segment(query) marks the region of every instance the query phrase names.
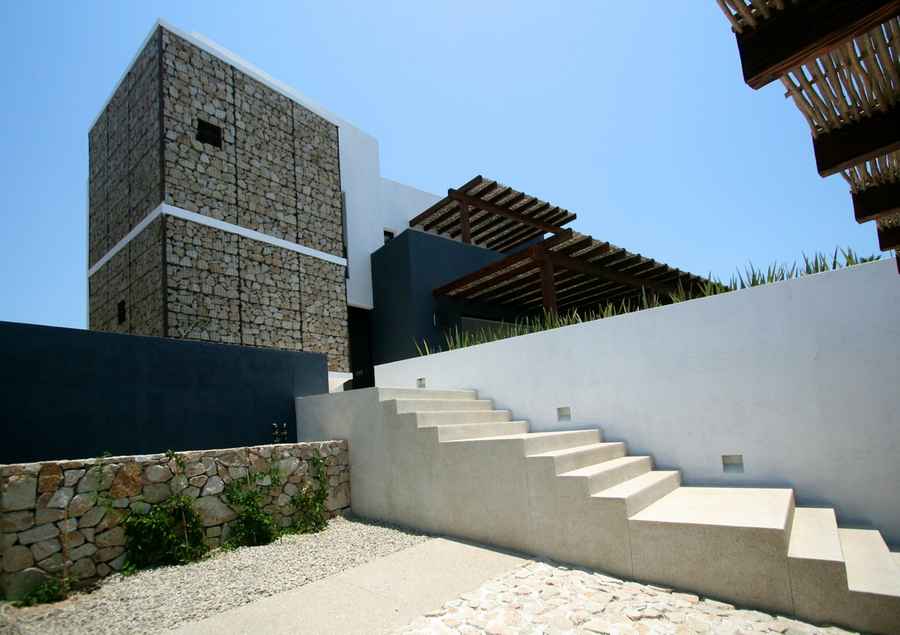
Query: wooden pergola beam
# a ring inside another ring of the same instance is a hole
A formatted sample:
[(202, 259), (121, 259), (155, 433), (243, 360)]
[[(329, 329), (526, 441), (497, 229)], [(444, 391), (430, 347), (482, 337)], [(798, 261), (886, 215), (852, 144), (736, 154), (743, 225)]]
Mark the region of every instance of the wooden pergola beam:
[(550, 253), (549, 257), (556, 266), (588, 274), (603, 279), (627, 285), (636, 288), (646, 287), (660, 292), (669, 293), (675, 289), (670, 286), (657, 283), (650, 279), (644, 279), (625, 273), (621, 272), (609, 267), (579, 260), (566, 256)]
[[(527, 265), (518, 267), (473, 287), (469, 287), (463, 294), (466, 298), (482, 300), (486, 298), (503, 302), (509, 296), (514, 296), (514, 300), (518, 303), (526, 303), (529, 296), (540, 296), (540, 288), (534, 286), (535, 275), (539, 277), (540, 271), (540, 264), (539, 260), (534, 260)], [(592, 240), (588, 235), (564, 247), (558, 251), (562, 253), (569, 254), (582, 248)], [(563, 272), (555, 277), (557, 289), (563, 288), (563, 283), (567, 282), (569, 278), (584, 275), (576, 272)], [(599, 245), (588, 253), (601, 253), (602, 249), (609, 250), (609, 243)], [(485, 297), (477, 297), (483, 293)], [(535, 246), (536, 251), (541, 246)]]
[[(576, 293), (583, 293), (586, 289), (599, 290), (604, 290), (610, 285), (619, 284), (607, 281), (598, 285), (596, 278), (579, 271), (565, 271), (557, 276), (557, 297), (559, 305), (563, 305), (563, 298)], [(629, 274), (639, 273), (659, 265), (655, 263), (648, 263), (651, 267), (643, 266), (632, 267), (631, 262), (636, 258), (640, 260), (641, 256), (634, 256), (623, 261), (616, 258), (626, 250), (620, 249), (615, 252), (604, 256), (592, 263), (602, 266), (612, 262), (619, 268), (624, 262)], [(578, 257), (583, 258), (603, 254), (610, 251), (611, 247), (608, 243), (603, 243)], [(533, 291), (518, 293), (516, 301), (523, 304), (528, 305), (539, 300)]]
[[(470, 222), (472, 231), (477, 233), (482, 231), (486, 231), (495, 227), (497, 223), (497, 219), (488, 212), (481, 210), (475, 210), (470, 215)], [(523, 194), (519, 194), (503, 205), (507, 207), (511, 207), (526, 196)], [(455, 228), (447, 233), (452, 238), (454, 238), (461, 232)]]
[(501, 297), (515, 289), (519, 289), (528, 286), (534, 276), (540, 274), (540, 262), (530, 261), (525, 265), (521, 266), (468, 289), (458, 297), (480, 301), (491, 300)]
[[(426, 221), (434, 212), (444, 206), (447, 202), (442, 199), (425, 210), (409, 221), (409, 226), (412, 227), (419, 225)], [(477, 175), (458, 189), (466, 191), (482, 183), (484, 179), (482, 175)]]
[[(531, 218), (522, 214), (466, 194), (458, 190), (452, 189), (448, 191), (448, 197), (460, 203), (466, 202), (473, 208), (481, 209), (491, 213), (534, 226), (549, 233), (559, 234), (563, 229), (558, 226), (545, 223)], [(572, 215), (571, 220), (575, 220), (575, 215)]]
[[(575, 284), (558, 284), (557, 302), (560, 308), (575, 305), (582, 305), (592, 302), (606, 302), (608, 298), (631, 293), (640, 293), (640, 289), (617, 282), (608, 281), (598, 285), (595, 279), (583, 274), (577, 274), (569, 280), (575, 280)], [(646, 262), (632, 268), (628, 271), (631, 275), (647, 272), (659, 267), (658, 263)], [(657, 276), (664, 277), (663, 273), (672, 274), (671, 270), (667, 272), (657, 272), (650, 276), (651, 279)], [(576, 278), (576, 276), (582, 276), (581, 280)]]
[(530, 260), (532, 256), (527, 250), (513, 255), (496, 262), (492, 263), (486, 267), (466, 275), (452, 282), (437, 288), (433, 292), (433, 296), (446, 295), (451, 295), (458, 290), (480, 280), (484, 277), (493, 273), (501, 271), (520, 261)]
[[(447, 203), (449, 197), (445, 197), (443, 204), (449, 206), (440, 214), (436, 214), (421, 226), (426, 231), (435, 231), (441, 233), (446, 231), (439, 228), (442, 224), (449, 223), (450, 227), (454, 227), (453, 219), (454, 215), (458, 214), (461, 206), (458, 201), (451, 200)], [(500, 198), (510, 191), (510, 187), (504, 187), (500, 188), (499, 184), (494, 183), (489, 185), (480, 192), (478, 196), (492, 195), (496, 198)], [(460, 190), (464, 192), (470, 188), (465, 186)], [(478, 210), (472, 210), (474, 213)]]
[(881, 184), (853, 194), (852, 199), (855, 219), (859, 223), (871, 221), (900, 211), (900, 182)]
[(745, 27), (742, 32), (735, 34), (740, 55), (744, 80), (751, 88), (758, 89), (768, 84), (815, 55), (869, 30), (900, 13), (900, 0), (807, 0), (799, 3), (787, 2), (782, 10), (773, 11), (773, 15), (766, 19), (760, 19), (756, 27)]
[(827, 133), (823, 133), (814, 138), (813, 142), (818, 172), (823, 177), (829, 176), (871, 159), (900, 150), (900, 107), (895, 107), (885, 112), (880, 111), (869, 117), (865, 117), (855, 122), (846, 124)]
[[(437, 288), (433, 292), (433, 296), (450, 295), (460, 289), (480, 280), (490, 274), (502, 271), (516, 263), (526, 260), (534, 260), (537, 254), (537, 249), (533, 247), (512, 255), (490, 264), (483, 268), (466, 275), (452, 282)], [(562, 233), (545, 241), (542, 246), (547, 248), (570, 239), (574, 232), (570, 229), (565, 229)]]
[[(543, 230), (530, 226), (523, 227), (515, 222), (511, 221), (504, 221), (506, 224), (502, 231), (495, 232), (493, 237), (485, 242), (485, 247), (498, 251), (503, 251), (533, 238), (544, 234)], [(554, 208), (542, 214), (538, 220), (552, 224), (559, 225), (566, 222), (567, 212)], [(535, 218), (540, 215), (534, 214)]]

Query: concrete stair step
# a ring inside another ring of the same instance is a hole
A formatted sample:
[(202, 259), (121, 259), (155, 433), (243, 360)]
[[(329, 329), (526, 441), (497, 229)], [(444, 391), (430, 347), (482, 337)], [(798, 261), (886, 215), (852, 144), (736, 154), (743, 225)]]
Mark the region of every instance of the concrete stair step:
[(633, 575), (637, 579), (653, 580), (657, 583), (706, 595), (722, 597), (726, 590), (729, 601), (752, 607), (764, 607), (770, 612), (794, 613), (786, 554), (794, 507), (793, 491), (789, 489), (686, 487), (681, 486), (649, 505), (628, 519)]
[(386, 404), (394, 404), (398, 413), (428, 412), (433, 411), (493, 410), (493, 400), (465, 399), (396, 399), (383, 402)]
[(519, 442), (523, 443), (526, 456), (555, 450), (574, 447), (598, 442), (600, 437), (598, 429), (589, 430), (560, 431), (550, 432), (535, 432), (522, 434), (489, 436), (481, 438), (451, 441), (448, 443), (466, 443)]
[(384, 388), (378, 387), (379, 401), (385, 401), (395, 399), (428, 399), (451, 400), (466, 400), (477, 399), (477, 390), (455, 390), (406, 388), (386, 387)]
[(900, 571), (880, 532), (874, 530), (852, 529), (839, 529), (838, 533), (846, 565), (848, 587), (851, 592), (855, 592), (900, 598)]
[(793, 490), (787, 489), (697, 487), (680, 487), (635, 515), (632, 521), (674, 524), (770, 529), (785, 532), (789, 531), (789, 523), (793, 510)]
[(534, 454), (584, 445), (599, 442), (600, 438), (599, 430), (595, 429), (584, 430), (530, 433), (524, 437), (525, 441), (525, 455)]
[(592, 444), (551, 451), (533, 455), (529, 455), (528, 459), (545, 459), (553, 462), (555, 475), (625, 456), (626, 452), (625, 444), (620, 442), (608, 443), (601, 442)]
[(834, 509), (826, 508), (795, 508), (789, 544), (788, 553), (789, 558), (797, 559), (823, 561), (837, 563), (844, 563), (844, 558)]
[(438, 426), (438, 437), (440, 441), (448, 441), (522, 434), (527, 433), (529, 425), (527, 421), (505, 421), (501, 422), (488, 422), (457, 424), (451, 424)]
[(627, 456), (610, 460), (597, 464), (562, 473), (558, 476), (566, 479), (583, 480), (587, 495), (591, 495), (638, 476), (652, 470), (652, 459), (648, 456)]
[(513, 416), (509, 410), (473, 410), (469, 411), (430, 411), (414, 413), (419, 427), (437, 426), (474, 423), (485, 423), (511, 421)]
[(678, 488), (681, 482), (679, 471), (650, 471), (592, 495), (593, 499), (621, 501), (625, 511), (626, 517), (630, 517)]

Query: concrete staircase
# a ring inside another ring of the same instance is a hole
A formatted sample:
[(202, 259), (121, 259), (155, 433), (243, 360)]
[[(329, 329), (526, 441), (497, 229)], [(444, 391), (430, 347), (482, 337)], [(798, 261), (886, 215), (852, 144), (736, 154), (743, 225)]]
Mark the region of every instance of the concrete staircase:
[[(900, 554), (891, 554), (878, 531), (838, 528), (833, 509), (796, 508), (792, 489), (710, 488), (681, 486), (680, 472), (655, 470), (650, 456), (629, 456), (624, 443), (604, 442), (599, 429), (530, 433), (527, 422), (514, 420), (510, 411), (494, 409), (491, 400), (479, 399), (475, 391), (378, 388), (385, 433), (366, 450), (381, 452), (388, 464), (381, 467), (387, 488), (369, 515), (434, 532), (466, 538), (590, 567), (622, 576), (693, 591), (772, 612), (879, 633), (900, 633)], [(356, 456), (364, 451), (350, 444), (356, 473)]]

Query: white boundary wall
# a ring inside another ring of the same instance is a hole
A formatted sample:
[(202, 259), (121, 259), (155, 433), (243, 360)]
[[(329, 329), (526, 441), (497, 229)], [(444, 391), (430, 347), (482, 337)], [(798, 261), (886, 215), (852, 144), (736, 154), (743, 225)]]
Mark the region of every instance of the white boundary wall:
[[(376, 367), (376, 386), (415, 387), (417, 378), (425, 377), (428, 388), (475, 388), (483, 398), (493, 398), (497, 408), (512, 409), (515, 418), (530, 420), (533, 432), (599, 425), (607, 441), (626, 441), (631, 454), (652, 454), (658, 467), (681, 469), (685, 484), (769, 485), (795, 488), (799, 504), (836, 507), (841, 524), (879, 528), (889, 543), (900, 546), (900, 279), (893, 259), (765, 286)], [(722, 455), (743, 454), (744, 473), (723, 472)], [(557, 407), (572, 408), (572, 422), (557, 421)]]

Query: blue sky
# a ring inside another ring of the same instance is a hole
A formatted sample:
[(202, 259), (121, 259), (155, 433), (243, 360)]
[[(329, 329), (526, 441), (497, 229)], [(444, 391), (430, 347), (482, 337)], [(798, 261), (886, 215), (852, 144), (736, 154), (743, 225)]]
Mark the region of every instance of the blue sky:
[(694, 0), (663, 15), (651, 0), (560, 2), (517, 0), (267, 2), (7, 2), (0, 7), (0, 18), (7, 27), (0, 45), (0, 114), (2, 118), (3, 230), (0, 234), (0, 319), (85, 328), (87, 135), (89, 126), (158, 16), (185, 30), (201, 32), (380, 139), (383, 175), (438, 194), (480, 172), (577, 212), (577, 229), (690, 271), (727, 277), (749, 259), (758, 264), (799, 259), (801, 253), (848, 245), (865, 254), (877, 253), (874, 227), (852, 222), (849, 192), (841, 177), (818, 178), (807, 125), (776, 83), (756, 92), (743, 84), (734, 39), (714, 0)]

